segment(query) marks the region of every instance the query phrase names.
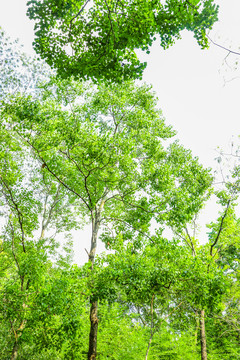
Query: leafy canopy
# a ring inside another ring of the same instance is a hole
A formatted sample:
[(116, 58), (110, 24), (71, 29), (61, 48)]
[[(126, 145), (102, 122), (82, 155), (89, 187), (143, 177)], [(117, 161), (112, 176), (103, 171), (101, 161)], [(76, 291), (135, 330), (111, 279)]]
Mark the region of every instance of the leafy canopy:
[[(92, 216), (97, 208), (104, 202), (104, 218), (106, 222), (112, 221), (117, 224), (117, 233), (126, 232), (126, 224), (143, 232), (148, 230), (153, 215), (159, 224), (165, 221), (184, 224), (202, 205), (208, 195), (208, 190), (212, 180), (208, 170), (203, 169), (196, 158), (192, 157), (191, 153), (175, 142), (168, 146), (165, 142), (174, 135), (172, 129), (165, 124), (160, 111), (156, 107), (156, 100), (147, 85), (135, 87), (133, 83), (129, 82), (121, 85), (101, 86), (96, 91), (90, 87), (89, 93), (85, 95), (85, 100), (77, 96), (75, 103), (68, 109), (63, 109), (59, 99), (53, 99), (54, 91), (47, 92), (47, 100), (38, 101), (28, 97), (19, 97), (6, 107), (6, 114), (13, 130), (29, 144), (43, 167), (43, 171), (48, 171), (83, 204), (86, 212)], [(127, 232), (126, 238), (132, 235)], [(74, 87), (72, 83), (72, 94)]]
[(165, 1), (151, 0), (93, 0), (30, 0), (28, 4), (28, 17), (36, 21), (35, 28), (35, 40), (34, 47), (36, 51), (52, 67), (56, 68), (59, 76), (66, 77), (71, 75), (98, 80), (104, 79), (118, 81), (140, 78), (146, 65), (139, 60), (135, 52), (136, 48), (150, 53), (150, 47), (158, 35), (160, 38), (160, 45), (165, 49), (172, 45), (176, 39), (180, 38), (180, 32), (185, 29), (193, 32), (195, 37), (202, 48), (207, 48), (206, 30), (210, 29), (217, 19), (218, 8), (212, 0), (169, 0)]

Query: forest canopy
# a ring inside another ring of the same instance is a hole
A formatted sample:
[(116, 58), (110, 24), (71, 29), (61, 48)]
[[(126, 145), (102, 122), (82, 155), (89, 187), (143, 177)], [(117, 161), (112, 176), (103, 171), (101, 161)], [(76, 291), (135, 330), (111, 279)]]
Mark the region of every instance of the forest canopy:
[(175, 40), (181, 38), (181, 32), (185, 29), (191, 31), (202, 49), (208, 47), (208, 41), (206, 34), (217, 20), (218, 8), (213, 0), (178, 0), (158, 1), (140, 0), (136, 1), (128, 0), (87, 0), (83, 1), (75, 0), (33, 0), (28, 2), (28, 16), (35, 21), (35, 34), (34, 49), (49, 65), (57, 70), (59, 76), (64, 77), (72, 76), (96, 81), (105, 80), (119, 82), (129, 79), (138, 79), (142, 77), (143, 71), (147, 64), (139, 60), (136, 50), (141, 50), (149, 53), (152, 43), (156, 40), (165, 49), (174, 44)]
[[(237, 165), (218, 187), (211, 169), (204, 168), (198, 159), (176, 139), (176, 131), (165, 121), (152, 87), (134, 79), (140, 79), (145, 64), (141, 64), (135, 53), (137, 48), (148, 52), (155, 37), (159, 37), (161, 45), (165, 48), (173, 44), (184, 28), (192, 31), (202, 47), (207, 47), (206, 32), (217, 19), (217, 8), (212, 1), (182, 1), (172, 0), (161, 3), (157, 1), (30, 1), (28, 14), (36, 21), (35, 48), (52, 69), (42, 61), (27, 56), (0, 31), (1, 90), (0, 103), (0, 312), (0, 359), (21, 359), (44, 360), (60, 359), (93, 360), (179, 359), (194, 360), (237, 360), (240, 356), (239, 328), (240, 296), (239, 286), (240, 222), (235, 212), (240, 188), (240, 169)], [(88, 261), (82, 267), (74, 264), (72, 258), (72, 235), (86, 224), (90, 224), (87, 249)], [(208, 224), (208, 239), (206, 243), (200, 242), (198, 218), (211, 196), (219, 205), (219, 214), (214, 222)], [(101, 255), (96, 255), (100, 240), (106, 249)], [(65, 47), (70, 44), (73, 50), (72, 55)], [(221, 154), (218, 164), (224, 159)]]

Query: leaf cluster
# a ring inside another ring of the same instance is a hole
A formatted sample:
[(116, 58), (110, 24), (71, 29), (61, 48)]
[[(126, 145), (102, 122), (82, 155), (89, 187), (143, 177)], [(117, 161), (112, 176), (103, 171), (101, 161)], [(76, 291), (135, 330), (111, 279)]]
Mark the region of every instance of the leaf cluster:
[(28, 17), (35, 20), (35, 39), (34, 46), (37, 53), (52, 67), (57, 69), (58, 75), (64, 78), (72, 75), (79, 78), (96, 80), (105, 80), (119, 82), (123, 80), (141, 78), (143, 71), (147, 64), (140, 61), (135, 52), (138, 48), (149, 53), (152, 44), (159, 36), (161, 47), (166, 48), (173, 44), (176, 39), (180, 38), (181, 31), (185, 29), (192, 31), (199, 44), (205, 49), (208, 45), (206, 31), (211, 28), (217, 18), (218, 9), (213, 0), (191, 0), (187, 1), (177, 0), (169, 0), (164, 2), (143, 0), (134, 1), (130, 0), (95, 0), (91, 2), (87, 0), (82, 1), (76, 0), (50, 0), (41, 1), (33, 0), (28, 2)]

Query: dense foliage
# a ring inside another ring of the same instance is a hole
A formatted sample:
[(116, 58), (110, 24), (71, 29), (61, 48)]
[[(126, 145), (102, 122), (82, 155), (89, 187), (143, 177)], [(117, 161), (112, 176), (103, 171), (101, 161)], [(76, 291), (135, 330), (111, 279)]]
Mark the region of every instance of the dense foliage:
[[(213, 177), (210, 170), (203, 167), (196, 158), (175, 139), (176, 133), (166, 122), (157, 106), (157, 100), (150, 86), (129, 80), (117, 85), (113, 83), (96, 85), (71, 78), (62, 79), (39, 65), (39, 60), (26, 58), (16, 44), (11, 44), (2, 31), (0, 35), (1, 64), (6, 63), (0, 77), (1, 99), (0, 140), (0, 357), (4, 360), (24, 359), (129, 360), (141, 359), (234, 360), (240, 357), (240, 332), (239, 328), (240, 294), (239, 284), (240, 222), (235, 213), (239, 190), (239, 167), (235, 167), (228, 181), (217, 192), (213, 187)], [(101, 27), (110, 26), (109, 37), (104, 66), (100, 61), (98, 69), (80, 64), (82, 73), (77, 72), (81, 77), (108, 78), (117, 73), (117, 79), (137, 76), (139, 61), (130, 57), (125, 70), (114, 66), (137, 48), (148, 49), (155, 34), (160, 32), (162, 44), (167, 47), (184, 27), (193, 30), (199, 42), (206, 46), (204, 32), (215, 20), (216, 10), (211, 1), (170, 1), (161, 6), (158, 2), (95, 2), (91, 4), (72, 1), (46, 2), (32, 1), (31, 14), (42, 19), (41, 27), (49, 20), (47, 31), (59, 25), (58, 38), (68, 25), (67, 36), (79, 36), (81, 21), (89, 22), (84, 29), (83, 42), (88, 31), (95, 37), (95, 18), (97, 10)], [(72, 257), (71, 234), (88, 222), (92, 223), (89, 235), (88, 262), (82, 266), (73, 265)], [(197, 219), (206, 202), (213, 193), (219, 204), (219, 217), (209, 225), (208, 241), (203, 245), (198, 238)], [(120, 45), (130, 28), (136, 35), (131, 46), (129, 37), (112, 68), (107, 63), (117, 49), (114, 36), (118, 32)], [(146, 16), (146, 23), (140, 34), (133, 28), (145, 20), (140, 16)], [(105, 244), (105, 252), (96, 257), (99, 240)], [(83, 60), (91, 63), (90, 46)], [(139, 3), (147, 12), (137, 12)], [(61, 65), (61, 52), (55, 49)], [(80, 14), (69, 23), (76, 11)], [(160, 30), (160, 20), (166, 25)], [(207, 12), (212, 15), (204, 22)], [(175, 21), (168, 22), (170, 14)], [(121, 18), (114, 18), (115, 11)], [(61, 46), (65, 45), (63, 36)]]
[(52, 67), (56, 68), (60, 77), (68, 77), (72, 75), (86, 79), (119, 81), (140, 78), (146, 65), (140, 61), (135, 51), (139, 49), (149, 53), (151, 45), (157, 38), (163, 48), (167, 48), (174, 43), (175, 39), (180, 38), (181, 31), (185, 29), (192, 31), (199, 44), (204, 48), (208, 45), (206, 31), (210, 29), (217, 19), (218, 9), (213, 0), (192, 0), (186, 1), (178, 0), (158, 1), (140, 0), (136, 1), (128, 0), (96, 0), (92, 1), (86, 0), (48, 0), (40, 1), (33, 0), (28, 2), (29, 7), (28, 14), (30, 18), (35, 20), (35, 39), (34, 48), (47, 62)]

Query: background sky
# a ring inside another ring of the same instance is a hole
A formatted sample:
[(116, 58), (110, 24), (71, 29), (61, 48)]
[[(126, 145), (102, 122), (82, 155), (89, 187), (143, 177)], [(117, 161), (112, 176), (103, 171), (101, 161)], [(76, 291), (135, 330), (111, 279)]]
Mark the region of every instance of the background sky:
[[(237, 142), (240, 131), (240, 70), (236, 63), (240, 58), (233, 55), (228, 56), (226, 60), (227, 52), (213, 45), (207, 50), (201, 50), (191, 33), (185, 31), (182, 35), (182, 40), (178, 40), (174, 46), (167, 50), (162, 50), (156, 40), (149, 55), (141, 55), (141, 58), (149, 63), (142, 79), (151, 84), (159, 99), (159, 106), (162, 110), (167, 123), (172, 125), (178, 132), (177, 137), (184, 146), (192, 150), (193, 154), (199, 157), (204, 166), (215, 167), (215, 159), (218, 155), (216, 148), (220, 147), (228, 151), (232, 141)], [(28, 53), (33, 53), (32, 46), (34, 35), (33, 31), (34, 23), (26, 17), (26, 6), (27, 0), (0, 0), (0, 25), (12, 39), (19, 38)], [(215, 0), (219, 7), (219, 21), (209, 35), (215, 41), (224, 46), (240, 52), (240, 0)], [(201, 218), (201, 223), (208, 223), (216, 218), (216, 209), (214, 203), (210, 203)], [(87, 229), (83, 232), (76, 234), (76, 238), (82, 237), (82, 241), (75, 244), (76, 253), (83, 253), (87, 256), (83, 249), (88, 248)]]

